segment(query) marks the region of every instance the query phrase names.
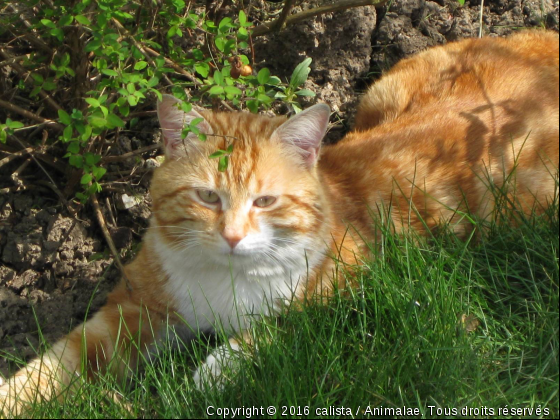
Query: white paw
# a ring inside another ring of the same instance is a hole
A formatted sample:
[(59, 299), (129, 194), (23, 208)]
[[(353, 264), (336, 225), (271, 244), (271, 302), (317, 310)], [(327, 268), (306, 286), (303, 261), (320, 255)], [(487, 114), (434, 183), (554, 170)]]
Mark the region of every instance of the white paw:
[(209, 388), (213, 388), (222, 389), (226, 382), (232, 380), (231, 375), (234, 374), (239, 364), (240, 348), (239, 344), (235, 343), (231, 343), (220, 346), (209, 355), (204, 363), (198, 367), (194, 375), (194, 381), (197, 389), (202, 390)]

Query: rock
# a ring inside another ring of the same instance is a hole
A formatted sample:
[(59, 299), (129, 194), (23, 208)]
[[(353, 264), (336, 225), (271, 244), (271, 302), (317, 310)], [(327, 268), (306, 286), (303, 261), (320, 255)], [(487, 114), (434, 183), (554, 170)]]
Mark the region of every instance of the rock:
[(135, 197), (130, 196), (126, 194), (123, 194), (119, 196), (118, 197), (117, 207), (122, 210), (127, 210), (137, 205), (138, 203)]
[(12, 281), (8, 283), (8, 287), (17, 292), (21, 292), (24, 288), (37, 287), (37, 284), (40, 278), (40, 274), (35, 271), (30, 269), (25, 271), (20, 275), (15, 277)]
[(16, 271), (8, 267), (4, 266), (0, 266), (0, 286), (2, 286), (9, 282), (10, 282), (14, 279), (16, 275)]

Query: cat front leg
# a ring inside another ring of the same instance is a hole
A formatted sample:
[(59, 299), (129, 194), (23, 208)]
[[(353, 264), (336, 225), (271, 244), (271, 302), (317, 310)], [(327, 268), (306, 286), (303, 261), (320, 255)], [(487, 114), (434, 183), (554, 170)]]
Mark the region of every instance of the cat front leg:
[(24, 412), (26, 407), (35, 403), (62, 397), (67, 390), (84, 379), (90, 380), (99, 371), (110, 371), (121, 378), (136, 367), (139, 350), (144, 349), (154, 341), (154, 333), (163, 323), (163, 316), (152, 313), (144, 306), (138, 304), (127, 298), (127, 291), (116, 291), (110, 296), (109, 301), (101, 310), (85, 323), (77, 327), (66, 337), (54, 344), (50, 351), (38, 358), (33, 360), (0, 387), (0, 417), (18, 415)]
[(247, 330), (238, 338), (230, 338), (228, 342), (218, 347), (209, 354), (204, 363), (199, 366), (194, 375), (194, 381), (197, 389), (202, 390), (212, 388), (216, 388), (221, 389), (228, 382), (232, 381), (239, 369), (241, 358), (247, 355), (246, 351), (247, 347), (252, 347), (252, 338)]

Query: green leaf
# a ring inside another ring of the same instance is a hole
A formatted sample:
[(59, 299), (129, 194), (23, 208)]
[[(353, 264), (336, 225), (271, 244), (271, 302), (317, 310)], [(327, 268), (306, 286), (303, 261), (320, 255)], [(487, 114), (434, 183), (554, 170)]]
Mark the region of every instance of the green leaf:
[(295, 89), (304, 83), (307, 79), (308, 75), (311, 70), (309, 66), (312, 62), (312, 58), (307, 58), (297, 66), (292, 74), (290, 82), (290, 86)]
[(91, 174), (84, 174), (81, 179), (81, 184), (84, 185), (89, 184), (92, 180), (93, 179)]
[(224, 88), (221, 86), (214, 86), (209, 90), (209, 94), (212, 95), (219, 95), (224, 93)]
[(7, 132), (5, 130), (1, 129), (0, 130), (0, 142), (5, 143), (6, 143), (7, 139)]
[(224, 78), (222, 73), (218, 70), (216, 70), (213, 76), (215, 84), (219, 85), (223, 85), (224, 83)]
[(199, 124), (204, 121), (204, 119), (200, 117), (196, 117), (198, 118), (194, 118), (189, 124), (189, 127), (195, 127)]
[(42, 88), (47, 91), (51, 91), (55, 89), (56, 89), (57, 85), (52, 81), (45, 81), (43, 84)]
[(224, 52), (226, 54), (230, 54), (231, 52), (235, 47), (235, 45), (236, 41), (233, 39), (228, 39), (225, 44), (223, 53)]
[(94, 98), (85, 98), (84, 100), (90, 105), (95, 108), (97, 108), (101, 105), (99, 101), (100, 100), (98, 100)]
[(62, 58), (60, 62), (60, 65), (64, 67), (68, 66), (70, 64), (71, 58), (69, 53), (65, 53)]
[(80, 111), (76, 109), (73, 109), (71, 116), (71, 118), (75, 120), (79, 120), (83, 119), (83, 113)]
[(87, 26), (91, 25), (91, 24), (90, 20), (86, 17), (82, 15), (76, 15), (75, 18), (76, 21), (83, 25)]
[(33, 89), (32, 90), (30, 93), (30, 97), (36, 97), (41, 90), (41, 88), (42, 87), (38, 86)]
[(227, 40), (225, 37), (219, 36), (220, 37), (216, 37), (214, 42), (219, 51), (224, 52), (226, 48)]
[(250, 111), (251, 112), (255, 114), (258, 113), (259, 103), (259, 101), (257, 100), (251, 100), (247, 102), (247, 107)]
[(239, 13), (239, 22), (242, 26), (243, 25), (247, 23), (247, 17), (244, 11), (242, 9)]
[(222, 150), (217, 150), (217, 151), (213, 153), (210, 155), (209, 156), (210, 159), (218, 158), (224, 156), (226, 153), (226, 151)]
[(224, 89), (227, 95), (239, 96), (243, 94), (242, 90), (234, 86), (225, 86)]
[(94, 176), (96, 180), (100, 180), (107, 171), (107, 169), (102, 167), (94, 167), (92, 171)]
[(173, 25), (168, 31), (166, 36), (168, 37), (166, 38), (171, 38), (177, 34), (178, 27), (177, 25)]
[(316, 95), (314, 92), (308, 89), (302, 89), (298, 91), (295, 94), (299, 96), (315, 97)]
[(80, 151), (80, 147), (79, 142), (75, 141), (74, 141), (68, 144), (67, 151), (73, 154), (78, 154)]
[(72, 122), (72, 120), (69, 114), (65, 111), (61, 109), (57, 111), (59, 112), (58, 113), (60, 122), (66, 125), (70, 125)]
[[(63, 139), (67, 142), (71, 140), (73, 132), (73, 127), (70, 125), (68, 125), (63, 131), (63, 136), (62, 134)], [(78, 152), (73, 152), (76, 153)]]
[(94, 39), (88, 43), (85, 47), (85, 52), (90, 52), (98, 49), (101, 47), (102, 43), (100, 39)]
[(56, 25), (51, 20), (47, 19), (41, 19), (41, 23), (45, 26), (52, 29), (56, 28)]
[(134, 83), (128, 83), (126, 87), (128, 93), (132, 94), (136, 91), (136, 87), (135, 87)]
[(137, 97), (133, 95), (129, 95), (127, 98), (127, 100), (131, 107), (132, 106), (136, 106), (138, 103), (138, 99)]
[(200, 74), (202, 77), (207, 78), (209, 74), (210, 68), (209, 64), (207, 63), (196, 63), (194, 67), (196, 72)]
[(60, 19), (58, 23), (59, 27), (66, 26), (70, 25), (73, 21), (74, 17), (71, 15), (65, 15)]
[(92, 166), (99, 162), (101, 159), (101, 157), (102, 156), (91, 153), (86, 153), (84, 156), (87, 165)]
[(130, 112), (130, 108), (128, 103), (124, 105), (119, 107), (119, 111), (122, 115), (126, 117), (128, 116)]
[(37, 73), (31, 73), (31, 76), (34, 80), (36, 85), (42, 85), (44, 81), (44, 80), (43, 76)]
[(249, 39), (248, 38), (249, 35), (247, 29), (242, 27), (242, 28), (239, 29), (237, 35), (238, 35), (238, 39), (243, 40)]
[(268, 85), (273, 85), (275, 86), (281, 84), (281, 79), (276, 76), (271, 76), (269, 80), (268, 81)]
[(91, 125), (95, 128), (102, 128), (106, 127), (107, 123), (107, 121), (105, 118), (97, 117), (90, 117), (88, 120)]
[(82, 131), (80, 134), (81, 134), (81, 140), (83, 141), (87, 141), (91, 137), (92, 133), (93, 130), (91, 125), (87, 125)]
[(225, 156), (220, 157), (218, 166), (218, 170), (221, 172), (225, 172), (227, 168), (229, 159), (227, 155)]
[(118, 72), (112, 69), (104, 69), (100, 71), (102, 72), (100, 73), (110, 76), (118, 76)]
[(139, 61), (135, 64), (134, 69), (135, 70), (141, 70), (147, 67), (148, 65), (149, 64), (145, 61)]
[(7, 121), (6, 124), (9, 129), (15, 129), (19, 128), (24, 127), (24, 124), (18, 121)]
[(232, 23), (232, 19), (229, 17), (224, 17), (220, 22), (218, 26), (218, 28), (220, 32), (224, 32), (228, 30), (229, 28), (233, 27)]
[(257, 79), (259, 83), (259, 84), (263, 85), (269, 81), (270, 77), (270, 70), (267, 68), (262, 68), (258, 73), (257, 75)]
[(124, 127), (125, 125), (125, 123), (121, 118), (114, 114), (109, 114), (107, 118), (107, 122), (112, 125), (118, 127)]
[(63, 42), (64, 38), (64, 31), (60, 28), (57, 28), (53, 29), (49, 32), (51, 36), (55, 37), (61, 42)]
[(69, 157), (69, 161), (70, 165), (71, 165), (78, 168), (82, 168), (83, 166), (83, 157), (79, 155), (74, 155)]

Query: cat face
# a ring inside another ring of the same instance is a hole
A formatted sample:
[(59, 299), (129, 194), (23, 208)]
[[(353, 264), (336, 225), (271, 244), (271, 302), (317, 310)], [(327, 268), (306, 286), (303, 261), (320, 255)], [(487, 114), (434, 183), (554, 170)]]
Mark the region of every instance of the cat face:
[[(158, 109), (166, 151), (166, 163), (155, 172), (152, 187), (154, 224), (162, 238), (177, 251), (210, 259), (213, 263), (247, 267), (252, 265), (271, 266), (288, 266), (305, 255), (304, 249), (312, 245), (323, 222), (323, 197), (315, 168), (321, 140), (326, 130), (329, 114), (329, 108), (321, 104), (291, 119), (260, 117), (244, 113), (209, 113), (193, 111), (185, 114), (176, 107), (177, 100), (166, 96)], [(205, 118), (198, 126), (207, 134), (207, 140), (203, 143), (195, 135), (182, 140), (179, 132), (184, 123), (195, 118)], [(234, 144), (227, 169), (222, 172), (218, 170), (218, 160), (207, 157), (219, 149), (225, 150), (230, 144)]]

